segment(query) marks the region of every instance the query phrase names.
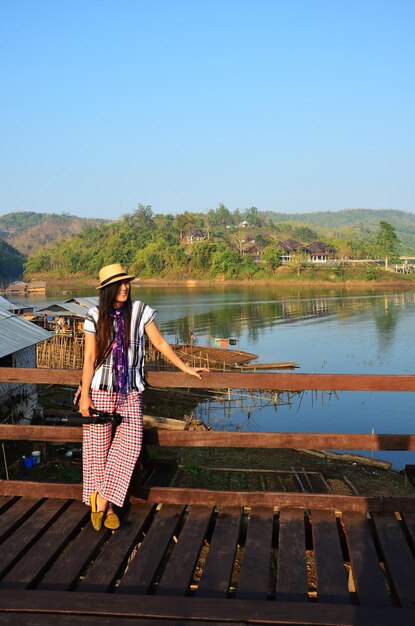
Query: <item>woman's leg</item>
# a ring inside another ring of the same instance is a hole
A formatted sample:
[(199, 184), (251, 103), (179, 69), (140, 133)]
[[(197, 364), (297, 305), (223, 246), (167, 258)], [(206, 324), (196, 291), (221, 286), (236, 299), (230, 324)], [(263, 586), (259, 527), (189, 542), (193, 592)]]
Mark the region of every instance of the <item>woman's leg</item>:
[(103, 497), (116, 506), (123, 506), (130, 482), (132, 474), (141, 450), (142, 442), (143, 419), (142, 412), (142, 393), (133, 391), (120, 401), (117, 407), (117, 411), (123, 418), (121, 423), (117, 428), (107, 456), (105, 467), (105, 474), (100, 492)]
[(85, 504), (90, 504), (90, 496), (95, 490), (95, 483), (93, 479), (91, 452), (91, 443), (89, 425), (84, 425), (82, 428), (83, 435), (82, 456), (83, 463), (82, 467), (83, 475), (83, 494), (82, 499)]
[[(90, 424), (83, 427), (83, 502), (89, 505), (91, 493), (98, 492), (102, 495), (102, 485), (104, 481), (106, 460), (111, 442), (111, 424), (100, 425)], [(92, 391), (92, 397), (95, 406), (98, 410), (107, 411), (113, 411), (111, 404), (113, 395), (103, 391)]]

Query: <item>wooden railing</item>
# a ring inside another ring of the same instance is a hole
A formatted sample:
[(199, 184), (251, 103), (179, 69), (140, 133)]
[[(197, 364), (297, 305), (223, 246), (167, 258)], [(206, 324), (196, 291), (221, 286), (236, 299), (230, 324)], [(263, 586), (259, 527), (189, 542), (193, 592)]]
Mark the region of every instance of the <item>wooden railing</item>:
[[(415, 375), (374, 375), (274, 373), (207, 373), (199, 380), (179, 372), (148, 372), (148, 384), (153, 387), (174, 388), (286, 390), (299, 391), (304, 390), (349, 391), (382, 391), (415, 392)], [(167, 446), (186, 446), (260, 448), (284, 448), (358, 450), (380, 450), (415, 451), (415, 434), (360, 434), (338, 433), (263, 433), (180, 431), (157, 430), (145, 432), (144, 444)], [(0, 440), (19, 440), (53, 442), (81, 442), (83, 428), (64, 426), (21, 425), (1, 424), (0, 429)], [(80, 370), (56, 370), (0, 368), (0, 382), (27, 382), (40, 384), (77, 385), (80, 378)], [(0, 481), (0, 495), (28, 495), (34, 488), (34, 483), (24, 481)], [(352, 502), (353, 496), (332, 496), (313, 494), (300, 494), (304, 507), (310, 506), (310, 497), (314, 506), (322, 506), (329, 500), (341, 504), (345, 498)], [(80, 487), (76, 485), (49, 484), (44, 494), (66, 497), (80, 497)], [(138, 495), (147, 499), (156, 499), (163, 496), (164, 501), (169, 501), (167, 490), (153, 489), (151, 495), (148, 490)], [(176, 501), (182, 497), (189, 503), (189, 489), (181, 495), (177, 489), (169, 488)], [(415, 511), (415, 499), (404, 497), (401, 501)], [(257, 501), (264, 503), (270, 499), (267, 494), (262, 493), (257, 496)], [(373, 506), (384, 509), (387, 498), (379, 502)], [(214, 497), (207, 494), (205, 500), (209, 502), (218, 497), (216, 491)], [(365, 506), (369, 506), (370, 498), (364, 498)], [(287, 500), (288, 494), (281, 494), (280, 499)], [(237, 502), (240, 495), (233, 495)]]

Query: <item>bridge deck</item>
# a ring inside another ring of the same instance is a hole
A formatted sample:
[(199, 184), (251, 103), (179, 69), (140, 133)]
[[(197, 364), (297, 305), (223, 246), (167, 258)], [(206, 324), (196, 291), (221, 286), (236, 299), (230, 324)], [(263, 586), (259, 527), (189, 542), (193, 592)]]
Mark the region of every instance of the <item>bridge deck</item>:
[(216, 506), (132, 502), (126, 511), (119, 531), (94, 531), (89, 520), (89, 510), (77, 500), (45, 498), (12, 497), (2, 499), (0, 519), (1, 558), (0, 563), (0, 624), (94, 624), (103, 623), (154, 624), (256, 623), (271, 624), (413, 624), (415, 620), (415, 513), (337, 511), (325, 509), (305, 510), (299, 508)]

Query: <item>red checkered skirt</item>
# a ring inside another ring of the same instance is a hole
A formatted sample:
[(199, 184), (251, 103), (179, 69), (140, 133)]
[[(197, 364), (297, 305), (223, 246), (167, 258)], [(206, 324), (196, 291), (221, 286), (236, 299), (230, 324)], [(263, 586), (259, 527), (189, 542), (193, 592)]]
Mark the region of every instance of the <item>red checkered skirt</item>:
[(90, 495), (94, 492), (98, 491), (102, 497), (117, 506), (123, 506), (133, 471), (141, 450), (143, 429), (142, 392), (132, 391), (125, 396), (119, 397), (116, 393), (100, 390), (91, 390), (91, 397), (96, 409), (110, 413), (116, 410), (123, 418), (112, 437), (112, 423), (100, 424), (91, 424), (83, 426), (83, 500), (86, 504), (90, 504)]

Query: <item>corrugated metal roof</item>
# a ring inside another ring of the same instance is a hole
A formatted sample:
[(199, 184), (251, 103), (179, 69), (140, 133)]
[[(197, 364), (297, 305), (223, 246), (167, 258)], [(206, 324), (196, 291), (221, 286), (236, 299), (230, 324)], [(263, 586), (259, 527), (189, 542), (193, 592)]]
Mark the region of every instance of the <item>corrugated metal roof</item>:
[(72, 302), (89, 309), (98, 305), (99, 297), (95, 296), (90, 296), (92, 297), (76, 297), (66, 300), (65, 299), (65, 303), (70, 303)]
[(1, 296), (0, 297), (0, 309), (5, 310), (12, 310), (14, 306), (10, 301), (5, 298)]
[(38, 343), (53, 336), (52, 333), (29, 321), (4, 310), (0, 309), (0, 358), (4, 357), (17, 351)]
[(37, 313), (42, 313), (50, 315), (62, 315), (66, 314), (75, 315), (85, 318), (88, 309), (73, 302), (65, 303), (67, 302), (59, 301), (57, 302), (51, 302), (46, 305), (42, 307), (37, 307), (36, 310)]

